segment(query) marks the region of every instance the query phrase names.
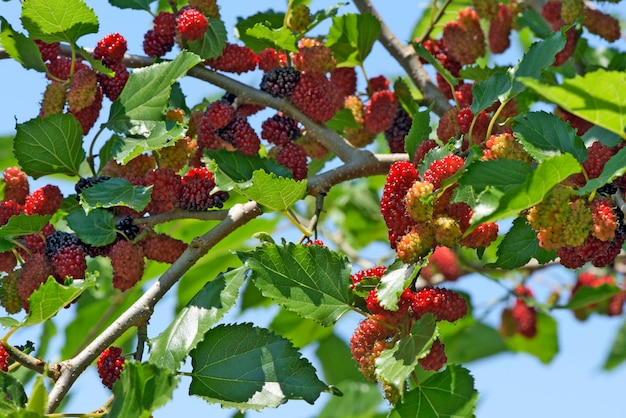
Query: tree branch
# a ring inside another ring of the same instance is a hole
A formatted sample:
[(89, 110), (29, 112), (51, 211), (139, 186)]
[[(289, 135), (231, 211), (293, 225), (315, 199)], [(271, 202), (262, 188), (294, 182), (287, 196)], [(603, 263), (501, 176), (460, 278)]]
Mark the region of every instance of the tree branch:
[(374, 16), (380, 21), (381, 27), (381, 34), (379, 38), (380, 42), (402, 67), (408, 74), (424, 96), (424, 103), (427, 105), (433, 105), (433, 111), (439, 115), (443, 115), (451, 106), (447, 99), (443, 95), (432, 81), (430, 77), (419, 60), (419, 58), (412, 48), (399, 40), (385, 23), (377, 11), (369, 0), (353, 0), (356, 6), (362, 14), (368, 13)]
[(235, 230), (262, 213), (256, 202), (250, 201), (244, 204), (237, 204), (230, 209), (226, 218), (204, 235), (195, 239), (179, 259), (149, 287), (143, 295), (81, 352), (73, 358), (59, 363), (60, 375), (52, 389), (49, 396), (48, 413), (54, 412), (76, 380), (89, 365), (98, 357), (100, 353), (131, 327), (143, 325), (150, 317), (155, 306), (179, 279), (203, 256), (215, 245)]

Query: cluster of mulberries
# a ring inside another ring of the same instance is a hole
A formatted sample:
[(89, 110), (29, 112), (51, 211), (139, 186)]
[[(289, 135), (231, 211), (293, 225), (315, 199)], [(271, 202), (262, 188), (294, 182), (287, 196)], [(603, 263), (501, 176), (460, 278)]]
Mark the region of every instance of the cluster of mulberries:
[(104, 65), (113, 72), (113, 76), (97, 72), (80, 59), (73, 61), (69, 58), (60, 56), (59, 43), (49, 44), (39, 41), (37, 44), (47, 67), (50, 81), (44, 92), (39, 114), (42, 117), (65, 112), (71, 114), (80, 122), (84, 136), (90, 131), (99, 116), (104, 95), (113, 102), (119, 97), (129, 77), (129, 73), (123, 62), (124, 55), (127, 49), (127, 44), (125, 38), (117, 32), (106, 36), (97, 42), (93, 52), (94, 58), (102, 61)]
[(389, 171), (381, 200), (381, 212), (388, 228), (391, 247), (395, 249), (398, 257), (405, 263), (415, 263), (429, 255), (437, 246), (452, 247), (460, 244), (469, 248), (486, 247), (497, 238), (498, 225), (492, 222), (479, 225), (473, 231), (468, 232), (472, 209), (463, 202), (451, 203), (451, 199), (456, 183), (446, 184), (451, 182), (450, 178), (462, 169), (465, 162), (463, 158), (451, 153), (442, 159), (433, 161), (420, 177), (414, 163), (405, 161), (394, 163)]
[[(405, 289), (399, 297), (397, 310), (389, 310), (382, 307), (377, 298), (376, 286), (387, 270), (385, 266), (376, 267), (357, 271), (351, 275), (352, 283), (351, 288), (358, 295), (365, 295), (363, 302), (370, 316), (359, 324), (350, 339), (352, 355), (363, 374), (368, 380), (378, 381), (375, 371), (375, 360), (384, 350), (392, 347), (398, 340), (406, 335), (406, 330), (410, 330), (412, 323), (426, 314), (432, 314), (437, 321), (446, 321), (453, 322), (467, 315), (467, 304), (464, 298), (454, 291), (443, 288), (429, 286), (416, 290), (409, 288)], [(440, 370), (447, 361), (443, 343), (437, 338), (431, 348), (429, 354), (419, 360), (419, 364), (426, 370)], [(364, 290), (374, 288), (364, 293)]]

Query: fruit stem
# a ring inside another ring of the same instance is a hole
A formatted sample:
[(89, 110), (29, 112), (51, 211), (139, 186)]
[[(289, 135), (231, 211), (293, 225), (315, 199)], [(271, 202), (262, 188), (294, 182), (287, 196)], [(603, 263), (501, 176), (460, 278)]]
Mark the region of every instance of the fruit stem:
[(282, 212), (292, 223), (295, 227), (307, 237), (308, 237), (312, 236), (312, 232), (307, 228), (302, 225), (298, 220), (293, 212), (289, 209), (286, 211)]

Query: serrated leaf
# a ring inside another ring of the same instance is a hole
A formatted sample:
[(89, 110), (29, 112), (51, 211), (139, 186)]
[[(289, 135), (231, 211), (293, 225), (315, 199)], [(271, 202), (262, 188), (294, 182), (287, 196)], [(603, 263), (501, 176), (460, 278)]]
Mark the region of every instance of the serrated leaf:
[(0, 16), (1, 29), (0, 34), (0, 43), (9, 56), (17, 61), (26, 69), (33, 69), (37, 71), (46, 73), (47, 69), (42, 59), (40, 51), (34, 41), (20, 33), (13, 30), (10, 24), (4, 18)]
[(394, 344), (392, 348), (384, 350), (375, 360), (376, 374), (380, 379), (390, 383), (399, 390), (401, 395), (404, 391), (406, 384), (406, 380), (418, 364), (418, 360), (428, 354), (432, 345), (438, 334), (435, 317), (431, 314), (425, 314), (413, 324), (410, 335), (402, 338)]
[(277, 303), (305, 318), (312, 319), (326, 326), (332, 325), (344, 314), (349, 311), (353, 301), (353, 296), (350, 290), (350, 264), (345, 257), (321, 246), (315, 245), (308, 246), (289, 244), (284, 246), (272, 245), (264, 245), (252, 251), (238, 253), (239, 257), (253, 272), (254, 283), (261, 291), (263, 295), (272, 299)]
[(541, 111), (539, 112), (531, 112), (518, 116), (514, 118), (514, 127), (515, 135), (522, 143), (527, 150), (536, 160), (540, 161), (549, 156), (565, 153), (570, 153), (581, 163), (585, 161), (587, 157), (587, 153), (585, 145), (581, 138), (577, 136), (575, 131), (567, 122), (555, 115)]
[(512, 72), (515, 79), (511, 92), (511, 96), (517, 94), (525, 89), (524, 84), (520, 82), (520, 79), (525, 78), (541, 79), (541, 74), (543, 70), (553, 64), (557, 53), (563, 49), (566, 43), (566, 37), (563, 30), (554, 33), (546, 39), (532, 44), (516, 67), (514, 67)]
[(582, 286), (576, 290), (571, 299), (563, 308), (572, 310), (586, 307), (591, 304), (601, 303), (624, 291), (616, 285), (602, 284), (602, 285), (593, 287), (589, 286)]
[(20, 326), (20, 322), (16, 319), (12, 317), (0, 317), (0, 325), (5, 328), (9, 329), (12, 328), (16, 328)]
[(271, 48), (293, 52), (298, 52), (297, 43), (297, 37), (290, 29), (284, 26), (277, 28), (268, 27), (265, 23), (257, 23), (246, 31), (246, 35), (257, 39), (259, 43), (264, 44), (266, 48)]
[(4, 371), (0, 371), (0, 390), (2, 394), (0, 397), (0, 412), (7, 414), (11, 411), (24, 407), (28, 399), (22, 384), (15, 376)]
[(421, 44), (413, 43), (414, 50), (416, 51), (417, 55), (434, 67), (438, 74), (440, 74), (446, 81), (446, 82), (452, 86), (456, 86), (458, 82), (457, 78), (448, 70)]
[(504, 192), (513, 188), (518, 187), (526, 182), (527, 178), (533, 171), (530, 165), (518, 160), (500, 159), (494, 159), (485, 161), (481, 160), (473, 161), (467, 168), (467, 172), (458, 180), (459, 186), (470, 187), (478, 194), (489, 188), (495, 188)]
[(419, 103), (423, 97), (415, 97), (414, 93), (420, 94), (420, 92), (410, 86), (406, 79), (403, 77), (398, 77), (393, 84), (393, 90), (398, 98), (400, 103), (407, 111), (410, 115), (414, 115), (418, 114), (419, 110)]
[(15, 216), (10, 217), (7, 223), (0, 227), (0, 238), (7, 238), (26, 235), (40, 232), (41, 230), (51, 218), (51, 215), (42, 216), (37, 214), (33, 215), (20, 214)]
[(512, 82), (509, 74), (502, 72), (496, 72), (484, 81), (481, 81), (472, 86), (472, 91), (473, 101), (470, 108), (475, 115), (487, 108), (493, 105), (493, 103), (499, 100), (503, 101), (512, 87)]
[(150, 12), (151, 8), (150, 4), (156, 0), (109, 0), (109, 3), (114, 6), (123, 9), (127, 9), (144, 10)]
[(100, 60), (96, 59), (93, 55), (83, 48), (78, 48), (77, 51), (84, 60), (88, 61), (92, 68), (97, 72), (105, 75), (108, 77), (115, 77), (115, 72), (108, 67)]
[(314, 12), (313, 11), (312, 16), (311, 22), (307, 28), (307, 32), (311, 31), (311, 30), (324, 21), (329, 18), (331, 18), (337, 15), (341, 7), (350, 4), (346, 2), (339, 2), (335, 5), (329, 6), (328, 8)]
[(208, 17), (209, 25), (202, 39), (187, 42), (188, 50), (200, 56), (203, 60), (219, 57), (223, 51), (227, 40), (227, 32), (223, 21), (213, 17)]
[(267, 407), (276, 407), (290, 399), (302, 399), (312, 404), (319, 396), (322, 391), (329, 390), (328, 386), (318, 379), (314, 368), (291, 344), (288, 340), (274, 334), (266, 329), (255, 327), (250, 324), (238, 324), (234, 325), (221, 325), (207, 332), (204, 338), (191, 353), (192, 363), (192, 382), (189, 389), (190, 394), (202, 397), (208, 402), (219, 403), (224, 407), (234, 407), (242, 411), (252, 409), (257, 411)]
[(147, 418), (151, 416), (152, 412), (164, 405), (172, 399), (173, 392), (177, 385), (179, 378), (168, 370), (160, 368), (150, 363), (139, 363), (127, 361), (118, 381), (113, 386), (114, 398), (109, 412), (103, 416), (108, 417), (136, 417)]
[(601, 187), (606, 184), (611, 182), (618, 177), (626, 174), (626, 148), (621, 148), (617, 153), (608, 160), (604, 166), (602, 173), (597, 178), (589, 179), (587, 183), (578, 192), (581, 196)]
[(626, 320), (617, 332), (612, 345), (609, 353), (607, 357), (603, 366), (604, 370), (609, 370), (613, 369), (622, 363), (626, 360)]
[(32, 294), (29, 299), (29, 312), (25, 319), (20, 323), (22, 327), (35, 325), (45, 321), (55, 316), (57, 312), (67, 306), (88, 288), (95, 285), (95, 278), (88, 274), (84, 280), (74, 280), (68, 285), (59, 284), (53, 277), (49, 277), (47, 281), (36, 290)]
[(110, 179), (97, 183), (83, 190), (80, 196), (80, 203), (83, 208), (88, 211), (98, 208), (105, 208), (119, 206), (126, 206), (138, 211), (142, 211), (147, 206), (151, 199), (151, 187), (135, 186), (128, 180), (124, 178), (110, 178)]
[(177, 315), (169, 326), (158, 336), (151, 340), (151, 348), (149, 362), (158, 366), (176, 372), (189, 353), (212, 327), (228, 312), (238, 299), (240, 289), (248, 277), (249, 270), (243, 267), (235, 269), (219, 274), (215, 279), (205, 285)]
[(103, 246), (111, 243), (116, 239), (118, 231), (117, 231), (113, 213), (100, 209), (95, 209), (86, 214), (84, 210), (80, 209), (70, 212), (65, 218), (71, 228), (84, 243), (95, 246)]
[(350, 13), (333, 17), (326, 44), (333, 52), (333, 54), (340, 66), (357, 66), (361, 65), (369, 54), (375, 42), (379, 37), (381, 29), (381, 25), (379, 20), (371, 14), (363, 14)]
[(520, 79), (523, 83), (548, 100), (571, 113), (594, 124), (602, 127), (626, 139), (624, 128), (626, 124), (626, 74), (622, 71), (607, 71), (603, 69), (599, 69), (581, 76), (564, 79), (562, 84), (556, 86), (544, 84), (538, 80), (528, 78)]
[(548, 251), (539, 246), (537, 234), (523, 217), (519, 217), (515, 219), (511, 228), (506, 234), (498, 247), (497, 254), (497, 261), (490, 266), (509, 270), (524, 266), (533, 258), (537, 259), (541, 264), (556, 258), (556, 251)]
[(472, 226), (485, 222), (495, 221), (518, 216), (520, 211), (528, 208), (539, 203), (551, 189), (571, 175), (580, 172), (581, 166), (571, 154), (563, 154), (544, 159), (528, 177), (524, 184), (509, 190), (503, 194), (497, 194), (483, 193), (479, 198), (479, 202), (475, 209), (471, 222)]
[(262, 170), (268, 173), (273, 173), (281, 177), (287, 178), (291, 177), (291, 171), (274, 160), (257, 156), (245, 156), (238, 152), (232, 152), (224, 150), (213, 151), (209, 150), (204, 151), (205, 156), (204, 160), (207, 164), (214, 175), (217, 186), (222, 190), (229, 191), (234, 189), (239, 183), (239, 187), (245, 187), (244, 183), (248, 182), (252, 179), (254, 171)]
[(43, 0), (30, 0), (23, 3), (21, 18), (23, 26), (29, 32), (31, 39), (39, 39), (49, 43), (60, 41), (74, 44), (81, 36), (98, 32), (99, 26), (97, 14), (81, 0), (57, 0), (53, 1)]
[(440, 418), (444, 417), (465, 418), (473, 417), (478, 394), (474, 386), (474, 380), (467, 369), (458, 365), (448, 365), (445, 370), (429, 377), (416, 388), (406, 393), (403, 399), (399, 401), (389, 415), (390, 418), (418, 417), (425, 418)]
[(398, 309), (398, 302), (402, 293), (409, 286), (413, 279), (419, 272), (419, 266), (416, 264), (407, 264), (400, 263), (389, 267), (384, 274), (376, 288), (377, 298), (381, 306), (388, 310), (394, 311)]
[(289, 178), (278, 177), (273, 173), (267, 173), (261, 170), (258, 170), (253, 173), (252, 182), (244, 188), (237, 187), (239, 193), (273, 211), (284, 212), (300, 200), (306, 195), (306, 180), (297, 181)]
[(265, 47), (266, 42), (256, 38), (247, 34), (247, 30), (259, 23), (263, 24), (269, 28), (274, 29), (278, 29), (282, 27), (286, 15), (282, 12), (276, 12), (272, 10), (269, 10), (264, 12), (260, 12), (246, 18), (238, 17), (235, 27), (235, 34), (245, 45), (253, 50), (257, 53), (262, 51)]
[(185, 75), (187, 71), (200, 62), (201, 58), (194, 53), (183, 51), (173, 61), (154, 64), (150, 66), (134, 70), (130, 75), (125, 87), (117, 100), (112, 105), (106, 126), (118, 133), (138, 136), (149, 137), (157, 122), (164, 122), (164, 114), (174, 82)]
[(167, 146), (173, 145), (176, 141), (184, 136), (185, 128), (180, 124), (170, 121), (155, 121), (150, 127), (150, 131), (147, 137), (122, 137), (115, 134), (111, 150), (113, 158), (119, 163), (123, 165), (137, 156), (147, 151), (159, 150)]
[(411, 159), (413, 157), (419, 145), (424, 141), (428, 139), (432, 130), (430, 123), (430, 109), (424, 109), (426, 110), (416, 112), (412, 114), (412, 124), (408, 134), (405, 138), (405, 150)]
[(36, 179), (47, 174), (64, 174), (72, 176), (78, 175), (81, 163), (85, 160), (85, 153), (82, 142), (83, 135), (80, 123), (70, 114), (52, 115), (42, 119), (38, 117), (17, 125), (14, 143), (14, 153), (23, 171)]

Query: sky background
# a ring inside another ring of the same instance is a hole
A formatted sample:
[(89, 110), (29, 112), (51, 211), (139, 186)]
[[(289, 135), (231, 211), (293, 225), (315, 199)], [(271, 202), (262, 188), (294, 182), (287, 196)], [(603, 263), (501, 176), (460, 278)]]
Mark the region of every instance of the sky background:
[[(602, 364), (624, 319), (592, 316), (585, 322), (578, 322), (569, 311), (556, 311), (553, 316), (557, 320), (560, 351), (551, 364), (544, 365), (536, 358), (526, 354), (505, 353), (465, 365), (474, 376), (476, 387), (480, 394), (476, 415), (480, 418), (575, 417), (625, 417), (622, 395), (626, 381), (626, 365), (609, 372), (601, 371)], [(46, 80), (42, 74), (26, 70), (12, 60), (2, 60), (0, 64), (0, 135), (12, 135), (15, 131), (15, 124), (27, 121), (37, 115)], [(109, 33), (119, 32), (128, 39), (129, 53), (142, 54), (143, 33), (151, 27), (151, 17), (147, 12), (116, 9), (103, 0), (91, 0), (86, 3), (95, 10), (100, 19), (100, 32), (80, 39), (83, 47), (93, 47), (98, 39)], [(234, 412), (186, 395), (190, 379), (183, 376), (172, 401), (154, 413), (155, 418), (177, 417), (183, 412), (188, 416), (230, 417)], [(386, 22), (400, 39), (407, 41), (420, 13), (419, 8), (429, 2), (397, 1), (373, 1)], [(110, 392), (101, 385), (94, 368), (90, 368), (72, 390), (74, 394), (66, 412), (85, 412), (98, 406), (108, 398)], [(235, 41), (232, 32), (237, 16), (251, 14), (269, 9), (284, 10), (286, 1), (219, 1), (231, 42)], [(469, 293), (481, 309), (502, 296), (501, 286), (477, 274), (460, 279), (454, 286)], [(260, 413), (249, 412), (247, 416), (305, 418), (314, 417), (320, 407), (300, 401), (291, 401), (275, 410), (268, 409)], [(377, 43), (365, 64), (369, 77), (384, 74), (391, 76), (401, 74), (400, 69)], [(572, 276), (561, 268), (545, 270), (532, 278), (531, 282), (540, 299), (549, 292), (554, 284), (571, 282)], [(186, 79), (181, 83), (189, 103), (196, 103), (205, 97), (220, 94), (220, 90), (196, 80)], [(169, 298), (159, 305), (149, 328), (150, 336), (156, 336), (160, 330), (166, 327), (173, 311), (173, 301)], [(272, 315), (266, 311), (251, 311), (239, 318), (234, 311), (223, 321), (252, 321), (261, 326), (268, 324)], [(0, 14), (19, 30), (20, 2), (0, 2)], [(337, 325), (338, 331), (347, 338), (360, 319), (348, 314)], [(496, 59), (499, 64), (513, 64), (519, 50), (514, 47), (512, 52)], [(239, 78), (258, 86), (260, 75), (258, 71)], [(317, 10), (332, 6), (334, 2), (313, 0), (312, 9)], [(496, 325), (500, 322), (495, 313), (484, 318), (489, 324)], [(55, 181), (44, 178), (33, 183), (31, 187)], [(615, 12), (623, 9), (625, 1), (610, 7)], [(341, 8), (342, 13), (356, 11), (351, 4)], [(305, 356), (314, 352), (314, 346), (302, 350)], [(323, 394), (319, 401), (321, 407), (329, 395)], [(622, 40), (618, 47), (625, 49)], [(105, 98), (105, 108), (110, 103)], [(106, 117), (108, 110), (101, 112)]]

